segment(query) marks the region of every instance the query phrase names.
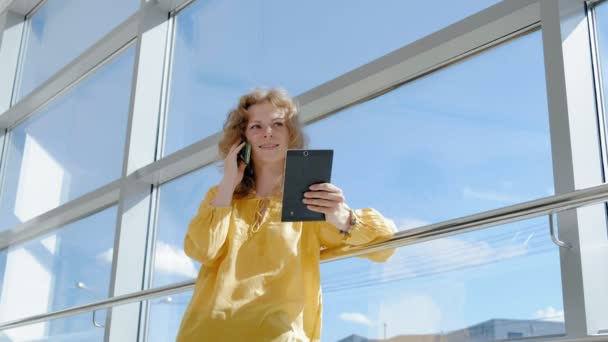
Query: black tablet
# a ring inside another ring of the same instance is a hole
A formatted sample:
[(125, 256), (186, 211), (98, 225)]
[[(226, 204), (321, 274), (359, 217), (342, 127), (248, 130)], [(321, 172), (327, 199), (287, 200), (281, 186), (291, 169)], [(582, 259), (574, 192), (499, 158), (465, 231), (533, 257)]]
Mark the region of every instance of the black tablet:
[(309, 191), (309, 186), (319, 183), (329, 183), (331, 180), (331, 173), (333, 157), (333, 150), (288, 150), (285, 165), (285, 172), (283, 194), (282, 211), (281, 222), (310, 221), (325, 221), (324, 214), (307, 209), (306, 205), (302, 202), (305, 192)]

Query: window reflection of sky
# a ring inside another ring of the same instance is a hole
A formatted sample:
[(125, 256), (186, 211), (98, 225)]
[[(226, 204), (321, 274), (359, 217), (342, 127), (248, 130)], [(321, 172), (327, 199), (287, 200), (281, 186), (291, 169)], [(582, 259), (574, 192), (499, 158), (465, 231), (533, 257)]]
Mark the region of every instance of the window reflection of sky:
[[(7, 229), (107, 184), (121, 176), (134, 56), (134, 48), (129, 48), (63, 95), (24, 121), (11, 131), (6, 171), (0, 205), (0, 229)], [(44, 236), (2, 251), (0, 299), (0, 322), (84, 304), (106, 298), (108, 293), (116, 219), (116, 208), (112, 207), (60, 228)], [(92, 326), (91, 313), (15, 329), (5, 333), (13, 340), (28, 340), (74, 333), (86, 340), (103, 338), (103, 331)], [(97, 313), (97, 321), (103, 322), (104, 312)]]
[[(116, 217), (116, 206), (106, 209), (28, 242), (11, 247), (0, 253), (0, 271), (2, 283), (0, 295), (0, 321), (8, 321), (52, 311), (60, 310), (108, 298), (111, 269), (111, 254), (108, 260), (107, 255), (113, 246)], [(0, 341), (21, 341), (68, 334), (79, 335), (87, 340), (103, 338), (103, 332), (91, 325), (92, 312), (90, 313), (5, 331), (6, 337), (0, 334)], [(97, 315), (97, 321), (103, 322), (104, 313), (100, 311)]]
[(282, 86), (292, 94), (297, 95), (444, 27), (497, 2), (496, 0), (479, 0), (454, 3), (446, 0), (432, 2), (434, 7), (445, 7), (440, 11), (431, 11), (427, 2), (391, 0), (379, 1), (327, 1), (315, 0), (295, 3), (275, 0), (247, 1), (196, 1), (177, 16), (176, 34), (165, 154), (171, 153), (217, 131), (229, 109), (234, 105), (236, 98), (254, 87)]
[(132, 73), (134, 62), (135, 49), (131, 47), (91, 75), (65, 94), (37, 112), (13, 129), (10, 134), (6, 174), (4, 179), (0, 205), (0, 230), (5, 230), (98, 188), (121, 177), (129, 105)]
[[(33, 90), (45, 82), (54, 74), (122, 22), (136, 11), (140, 2), (136, 0), (117, 0), (95, 1), (71, 0), (48, 0), (32, 16), (30, 22), (30, 33), (28, 37), (21, 82), (17, 100), (26, 96)], [(89, 13), (95, 13), (95, 15), (86, 15)]]

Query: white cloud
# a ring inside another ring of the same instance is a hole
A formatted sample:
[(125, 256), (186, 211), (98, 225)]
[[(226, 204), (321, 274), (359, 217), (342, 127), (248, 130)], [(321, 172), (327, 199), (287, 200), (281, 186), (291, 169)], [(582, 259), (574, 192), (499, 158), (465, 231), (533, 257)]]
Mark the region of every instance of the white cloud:
[(361, 313), (350, 313), (344, 312), (346, 313), (340, 313), (339, 318), (345, 321), (368, 326), (372, 326), (375, 324), (371, 321), (370, 321), (368, 317)]
[[(158, 240), (156, 245), (155, 256), (155, 272), (163, 273), (166, 274), (196, 278), (197, 274), (197, 270), (193, 261), (187, 256), (183, 250), (172, 245), (168, 244), (161, 240)], [(97, 260), (108, 263), (112, 263), (113, 251), (113, 247), (97, 255)]]
[(387, 331), (387, 337), (402, 334), (426, 334), (435, 333), (441, 331), (442, 317), (442, 312), (440, 308), (430, 296), (418, 295), (406, 295), (399, 298), (387, 298), (380, 304), (378, 316), (377, 332), (377, 336), (383, 336), (385, 323)]
[(107, 263), (111, 263), (113, 258), (113, 248), (109, 248), (108, 250), (97, 255), (96, 258), (98, 261)]
[(492, 191), (482, 191), (474, 190), (467, 186), (463, 190), (463, 199), (478, 199), (499, 202), (520, 202), (523, 200), (518, 196), (512, 195), (512, 194), (496, 192)]
[(197, 270), (192, 259), (189, 258), (182, 249), (166, 243), (158, 239), (156, 246), (155, 257), (155, 271), (167, 274), (196, 278), (197, 274)]
[(553, 306), (549, 306), (546, 308), (537, 310), (535, 314), (535, 318), (540, 319), (538, 320), (557, 322), (564, 322), (564, 311), (555, 309)]

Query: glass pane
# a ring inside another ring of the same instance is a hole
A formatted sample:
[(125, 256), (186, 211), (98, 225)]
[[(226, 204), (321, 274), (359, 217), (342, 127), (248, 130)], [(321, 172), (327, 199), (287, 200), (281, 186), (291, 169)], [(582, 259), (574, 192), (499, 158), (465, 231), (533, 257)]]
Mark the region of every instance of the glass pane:
[(28, 31), (24, 55), (22, 59), (22, 75), (18, 93), (15, 102), (27, 95), (67, 64), (78, 56), (117, 26), (138, 9), (139, 5), (139, 0), (108, 0), (104, 1), (84, 0), (47, 0), (34, 14), (28, 21)]
[(155, 251), (153, 279), (152, 286), (155, 287), (188, 280), (194, 280), (198, 274), (200, 264), (187, 256), (183, 250), (184, 240), (190, 219), (196, 214), (201, 200), (210, 187), (217, 184), (221, 181), (222, 175), (218, 168), (218, 164), (214, 164), (195, 172), (162, 185), (160, 189), (160, 208), (157, 229), (157, 237)]
[(514, 338), (564, 334), (564, 313), (562, 308), (558, 248), (551, 242), (547, 221), (544, 217), (433, 241), (402, 247), (384, 264), (371, 263), (365, 260), (347, 259), (321, 265), (324, 298), (323, 341), (338, 341), (351, 336), (347, 341), (360, 341), (352, 335), (373, 339), (388, 339), (398, 341), (502, 341)]
[[(353, 206), (384, 205), (383, 213), (396, 218), (401, 225), (411, 227), (472, 214), (554, 194), (552, 167), (541, 36), (538, 31), (413, 82), (388, 94), (319, 121), (305, 128), (310, 139), (310, 148), (330, 148), (335, 150), (332, 179), (344, 190)], [(378, 193), (380, 188), (383, 202), (369, 203), (369, 193)]]
[(6, 174), (4, 179), (0, 201), (0, 230), (4, 230), (32, 218), (121, 177), (131, 86), (131, 82), (134, 59), (134, 48), (130, 48), (62, 96), (12, 129), (9, 140)]
[(152, 342), (156, 342), (175, 341), (179, 327), (181, 323), (182, 317), (190, 301), (192, 295), (192, 291), (187, 292), (160, 298), (150, 301), (150, 313), (147, 337), (147, 341)]
[[(44, 313), (68, 308), (108, 298), (113, 252), (116, 217), (116, 207), (111, 207), (27, 242), (10, 247), (2, 252), (1, 263), (0, 321), (5, 322)], [(27, 326), (3, 332), (8, 341), (31, 341), (57, 334), (83, 334), (97, 338), (103, 336), (103, 331), (92, 324), (92, 313), (86, 315), (72, 316), (64, 319)], [(100, 325), (105, 323), (105, 314), (102, 310), (96, 316), (96, 320)]]
[(493, 4), (499, 0), (452, 1), (448, 0), (435, 0), (431, 6), (442, 9), (438, 11), (430, 10), (428, 2), (395, 0), (381, 1), (326, 1), (318, 0), (295, 2), (275, 0), (239, 1), (197, 1), (177, 15), (177, 20), (167, 133), (164, 154), (169, 154), (219, 130), (227, 112), (236, 102), (239, 96), (257, 86), (280, 86), (297, 95), (401, 47)]
[[(534, 32), (415, 81), (385, 95), (306, 126), (312, 148), (334, 148), (333, 183), (342, 188), (348, 204), (354, 208), (373, 207), (394, 221), (402, 230), (472, 214), (554, 194), (541, 34)], [(489, 341), (506, 339), (521, 333), (524, 337), (563, 333), (563, 310), (559, 252), (548, 236), (548, 220), (544, 217), (402, 248), (385, 264), (374, 264), (365, 260), (350, 259), (322, 265), (324, 297), (323, 341), (336, 341), (354, 334), (370, 338), (383, 338), (386, 323), (387, 339), (402, 335), (404, 341), (415, 340), (412, 334), (445, 335), (452, 341), (470, 340)]]

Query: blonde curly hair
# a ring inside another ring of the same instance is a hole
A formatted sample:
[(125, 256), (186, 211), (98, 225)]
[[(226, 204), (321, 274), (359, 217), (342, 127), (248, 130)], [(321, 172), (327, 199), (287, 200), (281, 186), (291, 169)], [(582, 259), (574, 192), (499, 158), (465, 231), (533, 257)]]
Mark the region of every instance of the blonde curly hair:
[[(297, 105), (284, 89), (277, 88), (269, 89), (256, 89), (251, 92), (240, 97), (239, 102), (237, 107), (229, 112), (224, 124), (222, 137), (218, 144), (219, 154), (222, 160), (226, 158), (231, 146), (244, 138), (247, 125), (249, 119), (248, 110), (252, 105), (268, 102), (285, 113), (285, 123), (289, 133), (289, 138), (288, 149), (302, 149), (306, 144), (306, 138), (303, 132), (297, 116)], [(235, 188), (235, 197), (240, 198), (250, 194), (254, 191), (256, 183), (252, 159), (245, 171), (243, 179), (239, 185)]]

